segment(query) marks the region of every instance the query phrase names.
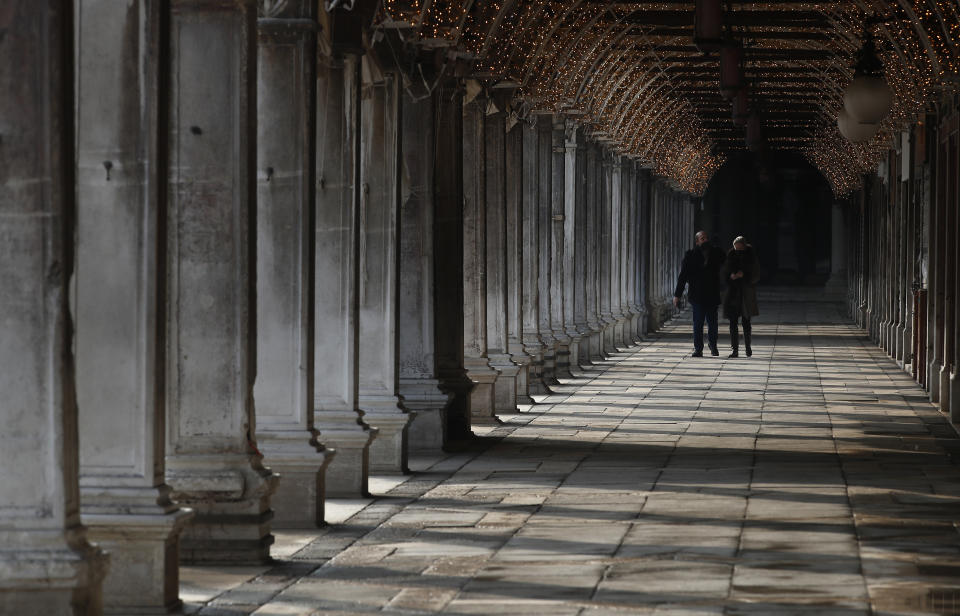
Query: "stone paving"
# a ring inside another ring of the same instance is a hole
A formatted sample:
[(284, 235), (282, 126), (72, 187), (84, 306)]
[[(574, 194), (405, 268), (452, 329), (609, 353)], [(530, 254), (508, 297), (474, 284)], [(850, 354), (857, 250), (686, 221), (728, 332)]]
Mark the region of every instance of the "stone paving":
[(218, 616), (389, 613), (600, 615), (606, 614), (773, 615), (960, 614), (960, 439), (919, 387), (826, 301), (778, 302), (768, 297), (756, 325), (753, 358), (726, 359), (725, 323), (721, 323), (721, 357), (691, 358), (690, 322), (683, 314), (645, 342), (556, 387), (556, 392), (486, 432), (472, 452), (412, 461), (420, 471), (406, 477), (380, 478), (378, 496), (366, 502), (339, 504), (346, 520), (311, 533), (278, 532), (273, 566), (246, 568), (183, 567), (181, 584), (186, 613)]

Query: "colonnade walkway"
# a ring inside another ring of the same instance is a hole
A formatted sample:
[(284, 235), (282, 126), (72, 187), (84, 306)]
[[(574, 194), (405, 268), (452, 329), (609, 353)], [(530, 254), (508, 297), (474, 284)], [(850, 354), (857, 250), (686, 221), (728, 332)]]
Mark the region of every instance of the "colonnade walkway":
[(556, 387), (556, 393), (483, 431), (475, 451), (413, 462), (421, 471), (406, 477), (379, 477), (373, 485), (381, 494), (365, 502), (330, 502), (331, 513), (350, 518), (314, 532), (278, 532), (274, 565), (257, 568), (184, 567), (181, 582), (186, 613), (268, 615), (394, 613), (599, 615), (604, 614), (960, 614), (960, 439), (918, 386), (840, 314), (838, 305), (809, 296), (806, 301), (782, 301), (768, 294), (755, 324), (754, 357), (727, 359), (725, 322), (721, 321), (721, 357), (692, 358), (688, 315), (681, 315), (640, 346), (628, 350)]

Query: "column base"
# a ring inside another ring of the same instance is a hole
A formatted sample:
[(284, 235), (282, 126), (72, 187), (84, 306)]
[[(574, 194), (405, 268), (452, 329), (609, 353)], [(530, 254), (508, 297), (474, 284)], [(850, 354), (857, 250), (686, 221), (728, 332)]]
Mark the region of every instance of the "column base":
[(948, 413), (950, 409), (950, 374), (948, 366), (941, 366), (939, 374), (939, 385), (940, 391), (938, 403), (941, 411), (945, 413)]
[(494, 386), (497, 376), (497, 372), (489, 366), (486, 358), (466, 357), (463, 363), (468, 377), (473, 384), (468, 400), (471, 424), (485, 424), (500, 423), (496, 416), (495, 391)]
[[(362, 423), (355, 412), (339, 413), (327, 411), (315, 411), (315, 428), (320, 431), (319, 440), (328, 449), (335, 449), (337, 453), (326, 469), (324, 480), (326, 496), (341, 498), (363, 498), (369, 496), (368, 486), (369, 468), (369, 448), (371, 443), (377, 437), (378, 431)], [(327, 413), (335, 414), (339, 417), (329, 417)]]
[[(59, 616), (97, 616), (102, 613), (102, 583), (111, 557), (85, 541), (82, 527), (54, 532), (22, 530), (13, 532), (14, 536), (10, 541), (4, 540), (5, 548), (0, 554), (0, 614)], [(78, 533), (75, 546), (68, 545), (64, 537)], [(25, 545), (17, 549), (16, 544)]]
[(263, 564), (270, 561), (269, 549), (275, 539), (270, 532), (273, 512), (270, 508), (270, 499), (277, 486), (280, 477), (261, 465), (259, 457), (251, 454), (203, 455), (178, 454), (167, 457), (167, 482), (173, 489), (171, 496), (175, 502), (196, 512), (193, 522), (183, 530), (181, 541), (180, 557), (181, 563), (214, 564)]
[(315, 437), (305, 430), (292, 430), (287, 432), (274, 431), (258, 433), (258, 444), (268, 466), (280, 475), (281, 480), (272, 497), (271, 506), (274, 512), (273, 527), (294, 529), (315, 528), (324, 525), (325, 472), (335, 455), (335, 450), (326, 449), (316, 444)]
[(488, 354), (490, 366), (498, 372), (494, 385), (494, 398), (495, 412), (517, 413), (517, 402), (518, 378), (520, 370), (518, 365), (513, 362), (508, 354)]
[(941, 363), (937, 360), (929, 362), (927, 371), (928, 391), (929, 399), (931, 403), (938, 403), (940, 398), (940, 392), (938, 376), (941, 370)]
[(403, 405), (413, 413), (407, 429), (407, 438), (409, 451), (431, 452), (441, 452), (447, 430), (447, 408), (452, 398), (451, 394), (445, 393), (439, 389), (440, 382), (435, 379), (401, 379), (399, 389)]
[(603, 337), (600, 324), (598, 324), (596, 328), (592, 330), (588, 337), (589, 345), (589, 359), (593, 362), (600, 362), (607, 358), (603, 350)]
[(188, 509), (175, 509), (169, 513), (153, 515), (85, 514), (83, 520), (88, 527), (88, 537), (111, 555), (111, 565), (103, 584), (104, 614), (167, 614), (178, 611), (182, 604), (179, 597), (179, 537), (187, 522), (193, 518), (194, 512)]
[(616, 343), (616, 332), (615, 323), (604, 325), (602, 332), (602, 339), (603, 343), (602, 350), (603, 354), (608, 357), (617, 352)]
[(396, 403), (392, 408), (380, 406), (368, 408), (361, 399), (361, 407), (365, 412), (365, 421), (378, 431), (377, 437), (371, 444), (369, 448), (369, 467), (371, 473), (409, 474), (408, 461), (408, 452), (407, 429), (413, 414), (407, 411), (400, 410), (398, 398)]
[(960, 425), (960, 376), (956, 373), (950, 374), (949, 385), (949, 419), (955, 426)]

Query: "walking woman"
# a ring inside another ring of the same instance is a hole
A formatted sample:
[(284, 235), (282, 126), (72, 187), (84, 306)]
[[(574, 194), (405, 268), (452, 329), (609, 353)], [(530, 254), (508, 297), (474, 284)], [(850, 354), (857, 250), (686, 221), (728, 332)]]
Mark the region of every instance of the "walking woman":
[(728, 253), (722, 269), (722, 276), (727, 285), (723, 303), (724, 316), (730, 321), (730, 334), (732, 351), (728, 357), (734, 358), (739, 356), (739, 341), (738, 320), (742, 321), (745, 352), (747, 357), (752, 356), (751, 337), (752, 332), (751, 318), (759, 314), (757, 302), (756, 284), (759, 279), (759, 263), (753, 247), (747, 243), (743, 236), (738, 236), (733, 243), (733, 248)]

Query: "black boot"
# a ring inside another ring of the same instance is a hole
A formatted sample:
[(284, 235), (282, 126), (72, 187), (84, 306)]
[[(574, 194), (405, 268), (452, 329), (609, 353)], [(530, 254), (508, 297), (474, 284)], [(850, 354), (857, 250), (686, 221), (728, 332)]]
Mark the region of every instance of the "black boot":
[(732, 351), (728, 357), (733, 358), (738, 357), (739, 335), (737, 325), (735, 320), (730, 320), (730, 334)]

